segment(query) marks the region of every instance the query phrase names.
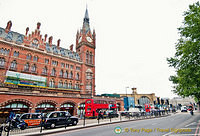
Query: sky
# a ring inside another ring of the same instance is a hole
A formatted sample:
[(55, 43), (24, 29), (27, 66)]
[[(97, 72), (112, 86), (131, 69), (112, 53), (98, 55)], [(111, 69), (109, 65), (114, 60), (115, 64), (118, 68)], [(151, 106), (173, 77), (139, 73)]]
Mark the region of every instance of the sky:
[(96, 35), (96, 84), (96, 94), (109, 93), (126, 93), (126, 87), (127, 89), (127, 93), (132, 93), (131, 87), (137, 88), (137, 92), (146, 94), (155, 93), (156, 96), (163, 98), (172, 98), (176, 96), (171, 90), (173, 85), (169, 80), (170, 75), (175, 75), (174, 69), (169, 67), (166, 60), (167, 57), (173, 57), (175, 53), (175, 44), (179, 37), (177, 28), (181, 26), (183, 21), (183, 13), (188, 9), (189, 5), (198, 1), (196, 0), (16, 0), (0, 0), (0, 27), (5, 28), (9, 20), (13, 21), (11, 30), (23, 34), (25, 34), (26, 27), (29, 27), (29, 33), (35, 30), (37, 22), (42, 23), (40, 28), (43, 38), (46, 33), (48, 37), (53, 36), (53, 43), (56, 44), (58, 39), (61, 39), (61, 47), (69, 49), (70, 44), (75, 44), (77, 30), (80, 30), (83, 24), (83, 20), (87, 4), (90, 21), (90, 26), (91, 30), (95, 29)]

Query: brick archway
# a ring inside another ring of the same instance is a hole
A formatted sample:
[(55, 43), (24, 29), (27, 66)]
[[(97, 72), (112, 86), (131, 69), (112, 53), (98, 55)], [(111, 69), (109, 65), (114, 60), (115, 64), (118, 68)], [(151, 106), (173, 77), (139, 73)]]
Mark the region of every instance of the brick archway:
[(84, 103), (85, 105), (85, 100), (80, 102), (76, 105), (79, 105)]
[(75, 102), (71, 100), (69, 100), (62, 102), (60, 105), (60, 106), (67, 103), (71, 103), (74, 104), (75, 107), (77, 107), (77, 106), (76, 102)]
[(57, 110), (58, 109), (57, 105), (58, 107), (58, 103), (52, 100), (43, 100), (39, 101), (38, 103), (36, 103), (35, 107), (35, 111), (38, 112), (49, 112)]
[(142, 95), (139, 99), (143, 97), (145, 97), (149, 99), (151, 103), (152, 99), (147, 95)]
[(25, 99), (13, 99), (9, 100), (0, 104), (0, 107), (3, 107), (11, 103), (17, 102), (21, 102), (27, 104), (28, 107), (31, 108), (33, 107), (33, 103)]
[[(61, 110), (65, 110), (69, 111), (72, 115), (76, 115), (78, 105), (73, 101), (72, 100), (69, 100), (65, 101), (60, 104), (60, 108)], [(65, 104), (72, 104), (73, 108), (70, 107), (66, 108), (63, 107), (63, 109), (61, 109), (61, 106)]]
[(52, 100), (42, 100), (37, 103), (36, 104), (36, 108), (37, 106), (38, 105), (44, 103), (50, 103), (54, 105), (55, 106), (59, 105), (58, 104), (58, 103)]

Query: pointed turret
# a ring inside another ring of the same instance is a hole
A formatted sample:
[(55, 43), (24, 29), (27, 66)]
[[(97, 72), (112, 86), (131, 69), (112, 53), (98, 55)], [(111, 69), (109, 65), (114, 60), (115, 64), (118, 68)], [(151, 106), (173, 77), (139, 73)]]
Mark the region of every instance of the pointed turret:
[(88, 9), (86, 8), (84, 20), (84, 22), (89, 24), (89, 20)]
[(84, 33), (85, 31), (85, 34), (89, 32), (90, 31), (89, 20), (88, 10), (86, 7), (85, 15), (83, 21), (83, 28), (82, 29)]

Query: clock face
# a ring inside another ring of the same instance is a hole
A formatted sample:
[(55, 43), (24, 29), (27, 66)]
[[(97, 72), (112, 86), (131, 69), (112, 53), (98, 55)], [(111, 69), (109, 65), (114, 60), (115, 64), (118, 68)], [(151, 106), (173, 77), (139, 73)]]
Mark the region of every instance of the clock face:
[(92, 39), (90, 37), (86, 37), (86, 38), (88, 42), (92, 42)]
[(78, 42), (79, 44), (82, 40), (82, 37), (80, 37)]

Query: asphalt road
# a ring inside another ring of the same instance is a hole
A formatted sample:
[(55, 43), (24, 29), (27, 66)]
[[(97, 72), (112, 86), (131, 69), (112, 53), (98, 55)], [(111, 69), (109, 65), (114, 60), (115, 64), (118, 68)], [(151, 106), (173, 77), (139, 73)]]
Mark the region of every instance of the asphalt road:
[[(88, 128), (74, 130), (65, 132), (57, 133), (49, 135), (47, 136), (115, 136), (113, 135), (120, 136), (131, 136), (129, 135), (138, 136), (177, 136), (175, 135), (183, 136), (187, 135), (187, 136), (191, 135), (195, 136), (195, 133), (198, 133), (197, 136), (200, 133), (199, 130), (200, 121), (199, 123), (200, 118), (200, 114), (199, 113), (192, 116), (188, 113), (177, 113), (179, 114), (174, 114), (170, 116), (159, 118), (150, 119), (133, 121), (120, 123), (113, 124), (100, 126)], [(115, 134), (118, 133), (120, 134)]]

